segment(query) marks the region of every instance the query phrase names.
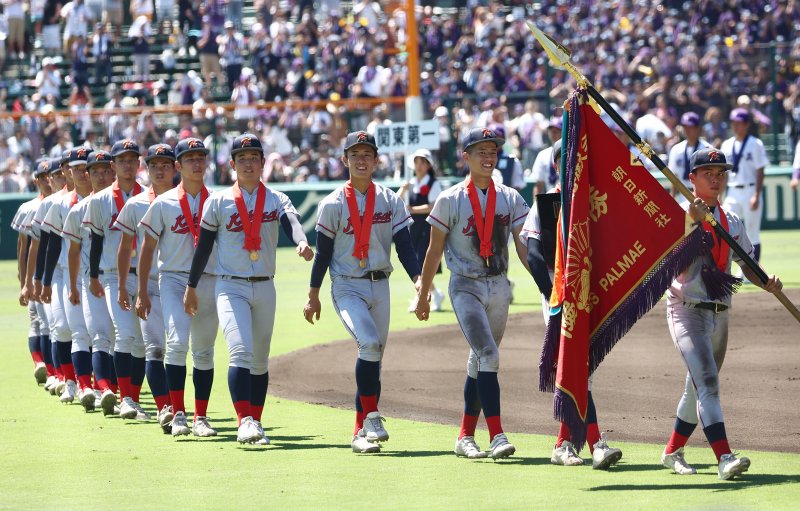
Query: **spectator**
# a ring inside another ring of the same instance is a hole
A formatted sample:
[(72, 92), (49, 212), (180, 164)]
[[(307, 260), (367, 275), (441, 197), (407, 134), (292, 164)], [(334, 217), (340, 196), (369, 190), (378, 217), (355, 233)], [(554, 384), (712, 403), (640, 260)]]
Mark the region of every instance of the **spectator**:
[(23, 60), (25, 53), (25, 21), (24, 2), (19, 0), (3, 0), (4, 11), (7, 21), (8, 30), (7, 43), (7, 49), (11, 56)]
[(110, 46), (111, 44), (110, 38), (106, 31), (106, 27), (104, 23), (98, 23), (92, 36), (92, 54), (95, 60), (95, 69), (94, 84), (98, 85), (111, 83), (112, 74)]
[(228, 90), (233, 91), (235, 86), (241, 75), (243, 62), (242, 52), (244, 48), (244, 39), (241, 33), (237, 31), (232, 21), (225, 21), (225, 33), (218, 37), (220, 64), (225, 67), (227, 79)]
[(153, 21), (153, 0), (131, 0), (129, 8), (131, 19), (136, 20), (142, 16), (147, 17), (148, 23)]
[[(115, 112), (103, 116), (103, 121), (108, 141), (110, 145), (124, 138), (123, 131), (126, 123), (125, 116), (119, 113)], [(107, 111), (112, 111), (119, 110), (124, 108), (121, 92), (116, 84), (109, 84), (107, 88), (106, 96), (112, 98), (105, 104), (104, 109)]]
[(14, 160), (12, 159), (4, 158), (0, 164), (0, 193), (18, 193), (25, 190), (25, 183), (16, 176), (13, 168)]
[(129, 37), (131, 38), (132, 54), (134, 63), (133, 76), (134, 81), (144, 82), (149, 81), (150, 77), (149, 71), (150, 63), (150, 39), (152, 32), (148, 18), (144, 15), (135, 19), (129, 30)]
[(226, 19), (234, 24), (236, 31), (241, 31), (243, 27), (242, 26), (242, 14), (243, 0), (226, 0)]
[(231, 95), (231, 103), (237, 105), (234, 111), (234, 117), (239, 123), (239, 129), (243, 131), (247, 128), (247, 122), (256, 116), (256, 108), (251, 105), (258, 100), (258, 92), (256, 87), (248, 75), (242, 75), (235, 85)]
[(354, 83), (360, 90), (360, 97), (383, 97), (388, 83), (391, 76), (392, 71), (378, 64), (377, 57), (373, 52), (366, 55), (366, 64), (362, 67), (359, 70)]
[(93, 120), (88, 111), (93, 107), (93, 99), (88, 87), (89, 86), (76, 84), (72, 89), (68, 105), (72, 118), (73, 127), (77, 129), (79, 140), (85, 140), (88, 131), (93, 127)]
[(88, 27), (91, 20), (91, 14), (84, 4), (82, 0), (74, 0), (62, 7), (62, 15), (65, 21), (64, 37), (63, 35), (64, 45), (63, 50), (65, 55), (70, 56), (73, 44), (78, 37), (86, 38), (88, 34)]
[(201, 73), (207, 86), (210, 86), (216, 79), (220, 78), (221, 72), (219, 53), (218, 37), (211, 24), (211, 18), (207, 15), (202, 16), (202, 33), (197, 45), (200, 55)]
[(46, 0), (43, 12), (43, 27), (42, 31), (43, 41), (43, 48), (45, 55), (52, 56), (58, 53), (61, 48), (61, 14), (62, 4), (60, 0)]
[(106, 21), (110, 24), (115, 40), (114, 38), (115, 45), (121, 39), (121, 30), (124, 20), (123, 0), (104, 0), (105, 6)]
[(40, 94), (44, 97), (52, 96), (56, 98), (60, 98), (60, 88), (62, 81), (61, 75), (51, 57), (45, 57), (42, 61), (42, 68), (37, 74), (35, 80), (35, 84)]
[(71, 74), (72, 83), (78, 86), (83, 86), (88, 85), (88, 55), (90, 50), (83, 36), (77, 36), (72, 44), (70, 57), (72, 65)]
[(155, 4), (157, 25), (157, 32), (160, 36), (166, 30), (167, 35), (173, 33), (173, 23), (175, 20), (175, 0), (155, 0)]

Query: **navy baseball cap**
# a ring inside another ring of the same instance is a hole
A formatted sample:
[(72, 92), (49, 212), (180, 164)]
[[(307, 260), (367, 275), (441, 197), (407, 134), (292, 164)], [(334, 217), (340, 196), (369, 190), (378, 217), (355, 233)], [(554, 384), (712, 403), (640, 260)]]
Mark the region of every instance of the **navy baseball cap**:
[(680, 125), (685, 126), (690, 126), (695, 127), (700, 126), (700, 117), (697, 113), (689, 111), (683, 114), (680, 119)]
[(69, 153), (69, 165), (72, 166), (84, 165), (87, 164), (88, 158), (91, 151), (87, 148), (82, 146), (73, 148)]
[(742, 108), (736, 108), (731, 112), (730, 117), (730, 121), (741, 122), (750, 122), (750, 113), (746, 109)]
[(87, 164), (87, 169), (95, 165), (100, 164), (108, 164), (110, 165), (113, 161), (113, 156), (109, 152), (100, 150), (98, 151), (91, 152), (88, 156), (86, 164)]
[(462, 142), (463, 147), (463, 151), (467, 151), (468, 148), (482, 142), (494, 142), (499, 149), (505, 142), (505, 139), (493, 130), (489, 128), (472, 128)]
[(723, 167), (727, 170), (731, 169), (734, 165), (727, 163), (727, 162), (724, 152), (712, 147), (705, 147), (693, 153), (691, 157), (691, 169), (694, 171), (699, 168), (717, 166)]
[(263, 147), (259, 137), (251, 133), (243, 133), (235, 138), (232, 143), (231, 156), (243, 151), (250, 150), (255, 150), (259, 152), (263, 155)]
[(49, 161), (49, 168), (48, 172), (51, 174), (62, 171), (61, 166), (61, 158), (59, 157), (57, 158), (50, 158)]
[(70, 159), (70, 155), (73, 149), (69, 149), (64, 151), (63, 150), (62, 155), (60, 161), (60, 165), (63, 165), (69, 163)]
[(169, 159), (174, 162), (176, 160), (175, 153), (173, 149), (170, 145), (162, 143), (152, 145), (148, 148), (147, 153), (145, 157), (145, 163), (149, 163), (152, 159), (159, 158), (165, 158)]
[(111, 149), (111, 156), (115, 158), (125, 153), (131, 152), (136, 154), (137, 156), (141, 156), (141, 152), (138, 144), (134, 141), (130, 139), (124, 139), (118, 141), (114, 143)]
[(198, 138), (190, 137), (179, 141), (176, 146), (174, 151), (176, 159), (180, 159), (182, 156), (191, 152), (202, 152), (205, 156), (209, 153), (208, 149), (204, 145), (202, 141)]
[(377, 153), (378, 149), (374, 136), (364, 131), (350, 132), (345, 139), (344, 152), (346, 152), (353, 147), (357, 145), (366, 145), (372, 147)]
[(43, 175), (46, 175), (49, 171), (49, 160), (45, 159), (41, 159), (36, 161), (36, 166), (33, 172), (33, 177), (37, 178)]

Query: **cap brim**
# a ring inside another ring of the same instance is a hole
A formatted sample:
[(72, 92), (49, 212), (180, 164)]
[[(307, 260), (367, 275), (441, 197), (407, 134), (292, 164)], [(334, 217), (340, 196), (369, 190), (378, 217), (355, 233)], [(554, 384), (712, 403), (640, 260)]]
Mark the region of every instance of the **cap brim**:
[(114, 154), (112, 154), (112, 158), (115, 158), (124, 154), (129, 153), (133, 153), (137, 155), (137, 156), (141, 156), (140, 152), (134, 149), (124, 149)]
[(105, 164), (110, 166), (112, 162), (110, 161), (95, 161), (93, 162), (87, 162), (87, 168), (89, 168), (96, 165)]
[(491, 138), (484, 138), (470, 142), (470, 143), (464, 146), (463, 150), (465, 151), (469, 148), (477, 144), (484, 142), (494, 142), (498, 148), (502, 147), (505, 143), (505, 138), (497, 137)]
[(205, 155), (209, 155), (209, 150), (206, 148), (191, 148), (189, 149), (184, 151), (178, 154), (176, 154), (176, 160), (185, 155), (194, 152), (201, 152)]
[(73, 161), (70, 161), (69, 164), (70, 167), (78, 166), (83, 164), (83, 165), (87, 164), (87, 161), (85, 160), (77, 160)]
[(144, 158), (146, 164), (153, 160), (159, 158), (165, 158), (170, 160), (174, 162), (176, 159), (174, 156), (170, 155), (160, 154), (158, 154), (154, 155), (148, 156)]
[(708, 163), (697, 165), (692, 168), (692, 170), (709, 167), (722, 167), (728, 170), (732, 169), (733, 165), (729, 163), (710, 163), (712, 162)]
[(264, 152), (262, 147), (245, 147), (243, 148), (238, 148), (231, 151), (231, 156), (232, 156), (241, 152), (251, 150), (257, 151), (263, 154)]
[(344, 152), (346, 152), (354, 147), (358, 146), (359, 145), (364, 145), (370, 147), (376, 151), (377, 152), (378, 151), (378, 147), (374, 144), (367, 142), (356, 142), (356, 143), (349, 145), (344, 148)]

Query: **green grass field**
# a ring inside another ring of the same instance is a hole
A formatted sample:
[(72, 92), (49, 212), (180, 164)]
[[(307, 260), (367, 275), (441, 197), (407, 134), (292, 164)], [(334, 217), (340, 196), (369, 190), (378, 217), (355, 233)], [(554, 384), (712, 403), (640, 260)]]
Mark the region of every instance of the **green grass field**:
[[(235, 440), (236, 424), (223, 369), (218, 371), (210, 406), (211, 421), (221, 431), (218, 438), (195, 440), (190, 437), (177, 441), (162, 434), (155, 423), (141, 424), (84, 413), (79, 405), (63, 405), (34, 385), (26, 340), (27, 326), (23, 309), (16, 303), (15, 267), (12, 262), (0, 262), (0, 327), (5, 333), (0, 348), (3, 387), (0, 402), (0, 509), (233, 509), (263, 504), (280, 509), (567, 509), (584, 506), (590, 509), (798, 509), (800, 500), (800, 454), (746, 452), (754, 465), (741, 481), (718, 481), (710, 449), (688, 448), (687, 457), (699, 470), (698, 476), (677, 477), (659, 466), (662, 445), (615, 443), (625, 451), (622, 463), (610, 472), (593, 471), (590, 467), (564, 468), (549, 465), (553, 436), (510, 434), (518, 455), (503, 461), (457, 459), (450, 451), (458, 428), (389, 418), (387, 426), (393, 437), (378, 456), (359, 456), (349, 452), (352, 412), (269, 397), (263, 420), (273, 444), (267, 448), (241, 447)], [(301, 315), (310, 267), (288, 250), (279, 251), (278, 308), (272, 356), (310, 345), (346, 337), (325, 293), (322, 322), (312, 327), (304, 322)], [(768, 272), (780, 275), (788, 287), (800, 287), (800, 231), (764, 233), (765, 262)], [(399, 271), (393, 280), (393, 331), (424, 326), (405, 311), (413, 289)], [(530, 278), (516, 268), (511, 276), (516, 282), (514, 312), (532, 312), (539, 304)], [(435, 314), (429, 324), (443, 324), (455, 321), (451, 311)], [(218, 339), (218, 369), (227, 366), (227, 355), (221, 335)], [(488, 446), (487, 433), (481, 430), (478, 440), (483, 447)], [(143, 404), (153, 412), (152, 401), (146, 396)], [(445, 274), (436, 283), (446, 284)]]

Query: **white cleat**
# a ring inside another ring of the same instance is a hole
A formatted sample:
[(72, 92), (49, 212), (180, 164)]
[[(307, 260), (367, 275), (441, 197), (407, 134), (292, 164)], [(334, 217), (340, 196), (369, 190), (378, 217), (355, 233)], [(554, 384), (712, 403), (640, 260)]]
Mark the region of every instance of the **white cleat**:
[(66, 382), (64, 380), (58, 379), (57, 380), (55, 384), (55, 385), (51, 387), (50, 391), (51, 395), (53, 395), (60, 396), (64, 391), (66, 386)]
[(86, 412), (90, 412), (95, 410), (95, 400), (96, 402), (95, 394), (93, 389), (89, 387), (80, 390), (80, 400), (81, 404)]
[(243, 444), (246, 443), (255, 443), (263, 438), (263, 434), (259, 431), (259, 427), (251, 416), (243, 418), (239, 426), (237, 433), (237, 441)]
[(253, 423), (255, 424), (256, 428), (261, 435), (261, 437), (259, 440), (252, 442), (255, 445), (270, 445), (270, 439), (266, 436), (263, 428), (260, 421), (253, 419)]
[(114, 392), (110, 389), (106, 389), (101, 395), (100, 406), (102, 408), (104, 416), (115, 415), (119, 415), (119, 411), (114, 414), (117, 403), (117, 398)]
[(718, 477), (722, 480), (729, 480), (746, 472), (750, 466), (750, 460), (746, 457), (737, 458), (735, 453), (729, 453), (721, 456), (718, 468)]
[(76, 383), (72, 380), (67, 380), (64, 386), (64, 389), (60, 395), (60, 401), (63, 403), (72, 403), (74, 400), (78, 391)]
[(456, 441), (454, 452), (459, 457), (465, 457), (471, 459), (479, 459), (488, 457), (488, 453), (479, 449), (475, 441), (474, 436), (464, 436)]
[(445, 296), (443, 291), (437, 288), (431, 292), (431, 311), (435, 312), (439, 312), (442, 310), (442, 306)]
[(375, 453), (379, 453), (381, 449), (380, 444), (371, 441), (367, 439), (366, 434), (362, 427), (355, 436), (354, 434), (351, 444), (352, 452), (363, 454)]
[(498, 433), (492, 440), (490, 445), (491, 457), (497, 459), (509, 457), (515, 453), (515, 446), (509, 442), (505, 434), (503, 433)]
[(566, 466), (576, 466), (584, 464), (584, 460), (578, 456), (573, 444), (568, 441), (563, 441), (560, 447), (554, 447), (551, 458), (551, 463), (555, 465)]
[(171, 405), (164, 405), (157, 415), (157, 420), (162, 429), (165, 434), (171, 434), (172, 429), (172, 421), (174, 417), (173, 409)]
[(94, 408), (96, 409), (101, 407), (102, 394), (101, 394), (100, 390), (96, 389), (93, 392), (95, 397), (95, 401)]
[(38, 362), (35, 367), (34, 372), (34, 376), (37, 384), (42, 384), (46, 383), (48, 377), (47, 372), (46, 365), (42, 362)]
[(622, 458), (622, 453), (621, 449), (609, 447), (607, 443), (606, 432), (601, 433), (601, 438), (598, 442), (594, 444), (592, 456), (593, 462), (592, 469), (605, 470), (614, 465)]
[(174, 415), (171, 421), (171, 433), (173, 437), (189, 435), (192, 432), (188, 426), (188, 421), (185, 412), (179, 411), (174, 413)]
[(144, 410), (140, 403), (134, 401), (132, 406), (136, 409), (137, 415), (133, 419), (140, 421), (149, 421), (150, 417), (148, 413)]
[(364, 420), (363, 430), (364, 430), (366, 439), (370, 441), (384, 442), (389, 440), (389, 435), (383, 425), (386, 419), (382, 417), (378, 411), (374, 411), (367, 414)]
[(56, 385), (57, 381), (58, 381), (56, 376), (50, 375), (52, 376), (48, 376), (45, 382), (44, 386), (44, 390), (48, 392), (53, 393), (51, 389)]
[(682, 447), (669, 454), (663, 451), (661, 459), (664, 466), (672, 470), (675, 474), (684, 475), (693, 475), (697, 473), (695, 468), (691, 466), (685, 461), (684, 454), (684, 448)]
[(217, 435), (217, 431), (212, 428), (206, 416), (195, 416), (193, 423), (192, 430), (192, 435), (199, 437), (211, 437)]
[(119, 416), (124, 419), (135, 419), (138, 414), (138, 410), (134, 407), (134, 403), (131, 397), (124, 397), (120, 406), (120, 411)]

